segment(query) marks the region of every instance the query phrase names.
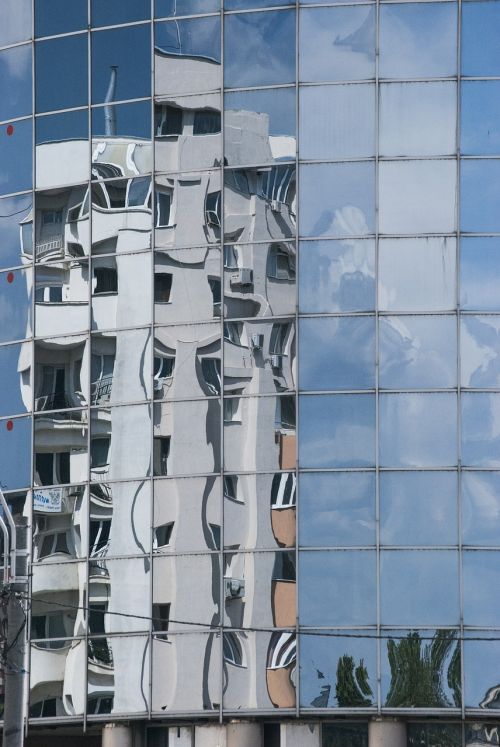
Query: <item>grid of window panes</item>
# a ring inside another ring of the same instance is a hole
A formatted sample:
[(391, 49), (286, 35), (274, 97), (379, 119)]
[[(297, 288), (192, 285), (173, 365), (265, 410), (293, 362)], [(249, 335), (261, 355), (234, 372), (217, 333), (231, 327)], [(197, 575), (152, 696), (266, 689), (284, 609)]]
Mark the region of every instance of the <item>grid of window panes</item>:
[(32, 527), (30, 717), (50, 720), (181, 714), (289, 713), (438, 709), (453, 713), (499, 709), (497, 659), (500, 652), (497, 593), (500, 502), (498, 343), (500, 324), (499, 160), (500, 1), (293, 3), (217, 0), (5, 0), (0, 9), (0, 59), (3, 91), (0, 103), (0, 371), (0, 483), (16, 513), (28, 516)]

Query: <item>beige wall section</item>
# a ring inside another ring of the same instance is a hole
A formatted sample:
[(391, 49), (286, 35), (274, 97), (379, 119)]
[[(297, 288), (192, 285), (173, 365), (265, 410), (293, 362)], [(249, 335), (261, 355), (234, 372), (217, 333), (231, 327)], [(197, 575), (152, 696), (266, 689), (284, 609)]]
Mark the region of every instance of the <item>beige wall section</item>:
[(369, 747), (406, 747), (407, 743), (406, 728), (406, 724), (401, 721), (384, 719), (374, 720), (369, 723)]
[(104, 726), (102, 732), (102, 747), (134, 747), (133, 732), (132, 727), (123, 724), (111, 723)]
[(194, 741), (193, 729), (191, 726), (185, 727), (179, 726), (169, 727), (168, 743), (169, 747), (193, 747)]
[(208, 725), (199, 725), (195, 726), (195, 738), (194, 747), (262, 747), (263, 743), (263, 733), (261, 724), (257, 723), (246, 723), (236, 722), (225, 725), (214, 724)]
[(320, 742), (320, 727), (319, 723), (282, 723), (280, 735), (281, 737), (281, 747), (321, 747)]

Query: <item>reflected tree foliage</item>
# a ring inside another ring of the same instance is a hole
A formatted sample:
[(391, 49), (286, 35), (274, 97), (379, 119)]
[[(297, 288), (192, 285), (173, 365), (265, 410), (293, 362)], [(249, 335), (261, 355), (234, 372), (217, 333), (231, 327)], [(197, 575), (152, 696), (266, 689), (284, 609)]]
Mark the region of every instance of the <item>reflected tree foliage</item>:
[(372, 705), (373, 697), (373, 692), (369, 683), (369, 674), (362, 658), (357, 665), (353, 656), (345, 655), (338, 660), (337, 671), (336, 694), (339, 707), (360, 707)]
[(390, 639), (387, 643), (387, 655), (390, 668), (391, 680), (385, 704), (390, 707), (439, 707), (460, 706), (461, 698), (460, 671), (461, 667), (459, 647), (455, 630), (441, 630), (436, 632), (431, 641), (423, 640), (419, 632), (411, 631), (406, 638), (399, 640)]

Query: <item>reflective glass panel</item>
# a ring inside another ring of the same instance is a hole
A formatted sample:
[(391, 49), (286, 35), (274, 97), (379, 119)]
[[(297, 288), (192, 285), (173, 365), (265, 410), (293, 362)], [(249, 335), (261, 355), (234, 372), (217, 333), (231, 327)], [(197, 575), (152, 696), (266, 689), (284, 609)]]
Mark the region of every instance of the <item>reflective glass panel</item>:
[(34, 428), (35, 435), (34, 444), (34, 476), (33, 481), (36, 486), (48, 486), (82, 482), (88, 479), (88, 429), (86, 421), (86, 411), (81, 410), (62, 410), (39, 414), (35, 417)]
[(322, 730), (323, 747), (368, 747), (368, 723), (357, 722), (348, 724), (338, 723), (323, 723)]
[(329, 159), (373, 156), (375, 151), (375, 98), (374, 85), (357, 85), (301, 87), (300, 92), (300, 131), (301, 135), (300, 154), (302, 159)]
[(0, 342), (5, 342), (24, 339), (31, 335), (31, 308), (32, 274), (31, 270), (17, 270), (0, 273)]
[(77, 183), (89, 179), (88, 110), (82, 110), (36, 118), (36, 188), (46, 189), (51, 187)]
[[(335, 637), (327, 635), (331, 631), (323, 631), (323, 635), (302, 635), (300, 645), (300, 684), (301, 704), (302, 708), (366, 708), (376, 703), (376, 640), (370, 638), (369, 630), (357, 631), (346, 631), (354, 636), (358, 633), (367, 638), (342, 637), (339, 631), (335, 631)], [(342, 741), (327, 742), (323, 741), (323, 745), (343, 745)], [(357, 741), (349, 744), (358, 745)]]
[(155, 17), (182, 16), (208, 12), (217, 12), (220, 8), (220, 4), (219, 0), (182, 0), (182, 3), (175, 0), (155, 0)]
[(374, 232), (374, 163), (350, 163), (301, 165), (300, 169), (301, 189), (299, 197), (300, 221), (300, 233), (304, 236), (361, 236)]
[[(68, 719), (77, 716), (83, 717), (85, 698), (83, 677), (66, 678), (71, 670), (70, 662), (75, 661), (84, 663), (86, 659), (85, 640), (68, 638), (60, 640), (54, 639), (47, 643), (32, 643), (30, 655), (30, 683), (29, 714), (30, 718), (52, 720), (56, 717), (62, 717)], [(49, 614), (42, 614), (38, 616), (37, 626), (44, 627), (57, 631), (62, 627), (64, 616), (59, 612)], [(58, 663), (58, 668), (49, 685), (47, 681), (47, 672), (55, 658)], [(75, 603), (79, 602), (78, 597), (76, 596)], [(67, 683), (65, 688), (65, 679)]]
[(495, 76), (500, 74), (500, 50), (497, 42), (500, 31), (500, 8), (497, 3), (483, 2), (464, 3), (462, 10), (461, 57), (462, 74), (469, 76)]
[[(99, 558), (120, 555), (143, 555), (149, 552), (151, 545), (151, 491), (150, 480), (140, 482), (124, 481), (112, 483), (95, 483), (90, 486), (89, 522), (88, 541), (88, 557), (99, 562)], [(139, 572), (144, 573), (144, 565)]]
[[(406, 4), (383, 5), (380, 10), (380, 77), (403, 78), (446, 77), (456, 74), (457, 16), (456, 5), (437, 3), (404, 3)], [(425, 46), (426, 54), (422, 55), (422, 46)]]
[[(102, 713), (121, 714), (147, 713), (149, 709), (149, 654), (150, 638), (145, 636), (112, 636), (89, 638), (87, 642), (87, 658), (88, 662), (87, 683), (87, 718), (92, 720), (94, 716), (102, 721)], [(102, 671), (109, 677), (103, 682)], [(109, 675), (112, 671), (112, 679)]]
[[(153, 560), (153, 605), (170, 605), (169, 622), (169, 630), (193, 631), (193, 627), (218, 625), (221, 616), (220, 603), (221, 578), (219, 553), (208, 554), (172, 555), (155, 556)], [(182, 582), (188, 578), (197, 579), (198, 586), (198, 595), (194, 603), (191, 585)]]
[[(155, 320), (157, 324), (179, 324), (183, 322), (195, 322), (201, 320), (217, 320), (220, 326), (221, 295), (220, 266), (220, 249), (207, 247), (193, 250), (174, 250), (155, 254), (154, 302)], [(198, 335), (200, 340), (207, 339), (215, 333), (215, 327), (211, 324), (207, 326), (188, 327), (184, 324), (181, 328), (187, 335), (186, 341), (192, 340)], [(171, 340), (175, 334), (174, 330), (164, 332)], [(218, 332), (220, 338), (220, 328)]]
[(0, 387), (3, 395), (0, 401), (0, 416), (19, 414), (32, 409), (32, 388), (31, 379), (32, 355), (30, 342), (19, 345), (0, 346)]
[(485, 393), (463, 393), (462, 398), (462, 459), (463, 465), (500, 468), (500, 395), (496, 393), (489, 394)]
[(76, 258), (89, 254), (90, 234), (89, 205), (88, 187), (84, 184), (61, 189), (53, 189), (37, 193), (35, 197), (35, 258), (37, 263), (43, 263), (64, 260), (70, 261)]
[[(151, 179), (145, 176), (135, 179), (122, 179), (92, 184), (92, 253), (97, 254), (111, 254), (134, 250), (149, 249), (151, 244), (152, 205), (151, 186)], [(94, 164), (93, 171), (102, 175), (101, 165)]]
[(104, 175), (114, 169), (121, 175), (132, 176), (150, 171), (152, 167), (151, 122), (151, 105), (149, 101), (135, 103), (92, 108), (92, 160), (95, 165), (93, 170)]
[(340, 395), (301, 396), (300, 400), (299, 439), (299, 455), (302, 467), (361, 467), (374, 465), (375, 455), (375, 399), (373, 395)]
[(224, 53), (224, 85), (228, 87), (240, 87), (287, 83), (292, 83), (295, 78), (295, 46), (289, 42), (295, 38), (295, 10), (273, 12), (229, 15), (225, 18)]
[(380, 88), (380, 156), (414, 156), (454, 154), (456, 147), (456, 84), (445, 82), (397, 83), (382, 84)]
[(426, 550), (410, 551), (401, 551), (382, 551), (381, 556), (381, 622), (386, 625), (459, 625), (458, 552), (445, 550), (439, 551)]
[(457, 339), (456, 318), (452, 316), (407, 316), (384, 317), (379, 320), (379, 385), (383, 388), (405, 389), (418, 388), (445, 388), (455, 386), (457, 377)]
[[(457, 461), (457, 400), (455, 394), (382, 394), (379, 399), (380, 407), (380, 431), (379, 452), (381, 466), (402, 466), (413, 467), (454, 465)], [(413, 426), (417, 421), (419, 425), (418, 430)]]
[(340, 8), (302, 9), (299, 30), (300, 37), (299, 44), (308, 53), (299, 55), (299, 78), (301, 82), (318, 82), (336, 80), (348, 80), (371, 79), (375, 74), (375, 29), (376, 17), (374, 9), (370, 7), (344, 7)]
[(32, 188), (33, 184), (32, 131), (32, 119), (19, 121), (0, 127), (0, 194), (6, 194), (28, 190)]
[[(154, 405), (154, 433), (153, 454), (154, 476), (189, 475), (194, 473), (205, 474), (220, 471), (220, 399), (208, 399), (196, 401), (172, 402)], [(193, 448), (197, 454), (196, 463), (193, 466)], [(149, 454), (149, 444), (145, 445)]]
[(456, 162), (452, 160), (423, 161), (386, 161), (380, 163), (380, 232), (398, 234), (452, 232), (455, 228)]
[(287, 158), (294, 159), (296, 148), (295, 136), (296, 132), (295, 111), (295, 89), (291, 88), (226, 93), (224, 97), (224, 118), (225, 155), (228, 165), (251, 164), (262, 164)]
[(145, 400), (151, 396), (151, 334), (149, 328), (91, 335), (91, 405), (104, 406), (108, 403), (131, 402)]
[(237, 10), (252, 9), (265, 8), (275, 6), (290, 5), (294, 4), (286, 0), (283, 3), (283, 0), (225, 0), (224, 6), (225, 10)]
[(380, 476), (380, 542), (385, 545), (406, 545), (410, 546), (449, 545), (457, 544), (458, 538), (457, 479), (455, 472), (382, 472)]
[[(224, 447), (225, 469), (232, 472), (260, 470), (264, 471), (287, 470), (295, 469), (296, 463), (296, 398), (292, 394), (279, 396), (247, 397), (233, 396), (224, 398)], [(259, 429), (255, 429), (255, 423), (259, 423)]]
[(468, 232), (476, 232), (483, 233), (500, 231), (500, 219), (498, 209), (500, 197), (500, 161), (480, 159), (482, 160), (463, 160), (461, 166), (461, 230)]
[(20, 265), (25, 261), (31, 262), (33, 249), (32, 224), (32, 208), (33, 202), (31, 194), (26, 194), (0, 200), (0, 232), (2, 239), (0, 250), (0, 267), (5, 268)]
[(500, 148), (500, 81), (463, 81), (461, 88), (461, 152), (465, 155), (499, 155)]
[(143, 558), (110, 559), (104, 556), (89, 559), (89, 582), (88, 602), (90, 610), (88, 622), (89, 635), (98, 635), (108, 633), (139, 632), (148, 631), (150, 625), (147, 612), (151, 609), (151, 563), (145, 563)]
[[(465, 686), (464, 699), (466, 707), (477, 708), (488, 710), (499, 710), (498, 694), (499, 668), (498, 662), (500, 655), (500, 641), (486, 639), (497, 637), (488, 631), (476, 631), (470, 635), (475, 638), (484, 638), (485, 640), (464, 640), (464, 660)], [(479, 742), (474, 739), (467, 743), (471, 747)], [(477, 733), (470, 736), (477, 737)]]
[(375, 268), (375, 246), (373, 241), (354, 239), (343, 241), (315, 241), (301, 242), (299, 256), (300, 279), (299, 298), (299, 307), (302, 313), (325, 313), (339, 311), (369, 311), (375, 309), (375, 284), (374, 280)]
[[(37, 489), (33, 491), (33, 560), (44, 564), (56, 560), (58, 564), (87, 556), (86, 523), (88, 516), (86, 508), (87, 504), (86, 486), (55, 487), (46, 489)], [(47, 574), (53, 574), (57, 577), (57, 572), (71, 574), (76, 570), (77, 566), (65, 566), (57, 565), (51, 567)], [(74, 635), (74, 627), (65, 630), (64, 634)], [(74, 579), (76, 588), (79, 583)], [(47, 604), (47, 612), (51, 609)], [(59, 611), (52, 608), (53, 613)]]
[(0, 120), (4, 120), (27, 115), (32, 112), (32, 94), (31, 90), (32, 80), (32, 56), (31, 45), (23, 45), (0, 52), (0, 75), (2, 79), (2, 96), (0, 100)]
[(493, 472), (478, 472), (466, 471), (462, 473), (461, 484), (462, 530), (463, 542), (468, 545), (480, 545), (493, 546), (500, 545), (498, 530), (500, 523), (500, 474)]
[(35, 12), (35, 37), (47, 36), (66, 33), (86, 29), (88, 25), (87, 8), (88, 0), (73, 0), (69, 3), (65, 0), (35, 0), (34, 6)]
[[(301, 351), (299, 365), (300, 387), (305, 390), (369, 389), (375, 386), (375, 317), (327, 317), (327, 318), (300, 319)], [(356, 350), (355, 357), (352, 350)]]
[[(389, 639), (382, 642), (382, 702), (389, 708), (459, 708), (461, 704), (461, 657), (457, 631), (447, 629), (437, 630), (422, 629), (406, 631), (402, 630), (388, 631)], [(443, 741), (410, 741), (413, 732), (409, 731), (408, 745), (422, 747), (460, 747), (461, 741), (457, 744), (447, 738)], [(439, 726), (434, 735), (440, 734)]]
[(376, 623), (375, 551), (344, 551), (302, 551), (299, 557), (299, 612), (301, 625), (307, 626), (322, 625), (339, 625), (344, 626), (356, 624), (369, 625)]
[(150, 0), (92, 0), (91, 5), (91, 13), (92, 25), (97, 27), (102, 26), (122, 24), (137, 21), (146, 20), (151, 17), (151, 4)]
[[(35, 344), (35, 375), (34, 379), (35, 397), (35, 411), (50, 411), (82, 407), (88, 403), (88, 340), (84, 334), (65, 337), (51, 338), (44, 340), (37, 340)], [(61, 316), (61, 309), (57, 312)]]
[(35, 85), (36, 111), (42, 112), (86, 105), (88, 101), (88, 73), (87, 69), (88, 49), (88, 41), (87, 34), (83, 34), (44, 41), (37, 42), (35, 46), (35, 66), (36, 70)]
[[(151, 91), (150, 27), (148, 24), (92, 33), (92, 103), (99, 103), (109, 101), (136, 98), (150, 95)], [(135, 51), (134, 55), (129, 54), (131, 49)]]
[(0, 46), (4, 46), (18, 42), (32, 39), (32, 0), (4, 0), (0, 8)]
[(95, 257), (92, 261), (92, 275), (91, 279), (92, 297), (92, 329), (108, 329), (116, 327), (124, 327), (150, 323), (152, 314), (151, 305), (151, 255), (147, 253), (139, 253), (117, 256)]
[(464, 624), (474, 626), (497, 626), (500, 610), (500, 601), (494, 590), (498, 587), (500, 572), (499, 562), (500, 558), (500, 551), (477, 551), (467, 550), (462, 553), (463, 562), (464, 610)]
[(419, 311), (432, 310), (439, 311), (452, 310), (456, 305), (456, 241), (452, 238), (429, 238), (411, 239), (382, 239), (379, 243), (379, 276), (378, 281), (379, 309), (385, 311)]
[(471, 237), (461, 239), (461, 259), (460, 263), (461, 269), (460, 281), (461, 293), (461, 307), (466, 310), (487, 311), (500, 311), (500, 297), (498, 293), (498, 283), (500, 279), (500, 240), (496, 238), (479, 238)]
[(375, 541), (375, 474), (371, 473), (337, 472), (339, 473), (302, 473), (299, 478), (300, 496), (299, 510), (300, 530), (300, 544), (307, 547), (350, 546), (374, 545)]
[(477, 388), (497, 388), (500, 383), (500, 362), (499, 358), (500, 320), (497, 316), (480, 316), (464, 315), (461, 319), (461, 356), (462, 386)]
[(408, 747), (462, 747), (462, 729), (460, 724), (447, 724), (427, 723), (411, 723), (407, 725), (408, 741)]
[(0, 489), (5, 490), (11, 490), (28, 487), (31, 483), (30, 470), (30, 461), (32, 421), (31, 417), (26, 417), (10, 420), (0, 420)]
[(97, 482), (118, 479), (143, 478), (150, 474), (151, 449), (151, 405), (131, 405), (118, 407), (103, 407), (91, 410), (90, 455), (90, 478)]
[(221, 45), (220, 16), (203, 18), (185, 19), (173, 22), (160, 22), (155, 24), (155, 95), (161, 95), (183, 93), (198, 93), (218, 89), (221, 85)]
[[(164, 715), (166, 711), (180, 712), (207, 711), (218, 710), (221, 690), (221, 659), (220, 640), (215, 632), (207, 634), (193, 632), (189, 634), (170, 634), (163, 636), (159, 633), (153, 637), (152, 672), (152, 711)], [(162, 624), (161, 617), (158, 625)], [(189, 692), (189, 698), (185, 697)]]

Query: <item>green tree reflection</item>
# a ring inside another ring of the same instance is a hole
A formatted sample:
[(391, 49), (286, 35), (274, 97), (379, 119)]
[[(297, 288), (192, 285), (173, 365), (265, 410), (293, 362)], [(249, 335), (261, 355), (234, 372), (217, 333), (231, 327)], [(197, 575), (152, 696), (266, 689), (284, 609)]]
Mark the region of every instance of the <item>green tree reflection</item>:
[(359, 707), (372, 705), (373, 697), (373, 693), (369, 684), (369, 675), (362, 658), (357, 666), (353, 657), (348, 655), (344, 655), (339, 658), (337, 669), (336, 696), (339, 707)]
[(410, 632), (405, 639), (388, 639), (387, 644), (387, 654), (391, 675), (391, 681), (385, 705), (392, 707), (437, 707), (460, 706), (461, 700), (460, 671), (460, 651), (455, 630), (438, 630), (430, 640), (426, 637), (430, 634), (423, 633), (424, 640), (421, 639), (421, 634), (415, 631)]

